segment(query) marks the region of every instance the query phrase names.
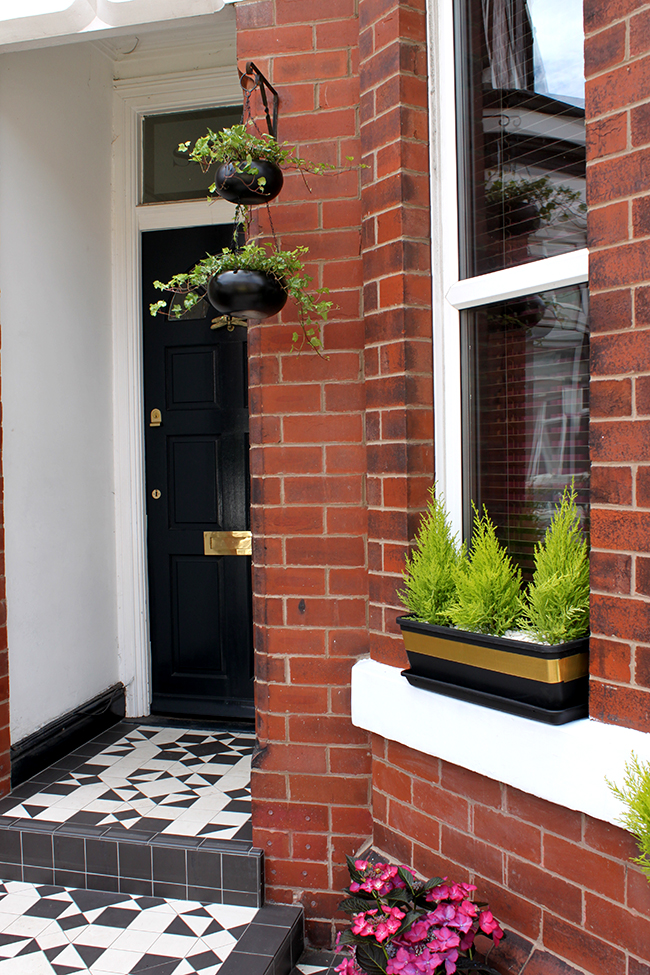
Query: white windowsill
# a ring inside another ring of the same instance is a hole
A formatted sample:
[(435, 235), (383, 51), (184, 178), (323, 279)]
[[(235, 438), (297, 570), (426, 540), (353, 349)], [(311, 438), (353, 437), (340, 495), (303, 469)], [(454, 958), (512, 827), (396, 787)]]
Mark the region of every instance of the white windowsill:
[(411, 686), (398, 669), (369, 659), (362, 659), (352, 667), (352, 721), (354, 725), (423, 753), (440, 758), (561, 806), (580, 811), (600, 820), (617, 824), (623, 808), (611, 793), (605, 781), (605, 776), (621, 785), (625, 763), (634, 750), (641, 760), (650, 761), (650, 735), (586, 719), (556, 727), (460, 701)]

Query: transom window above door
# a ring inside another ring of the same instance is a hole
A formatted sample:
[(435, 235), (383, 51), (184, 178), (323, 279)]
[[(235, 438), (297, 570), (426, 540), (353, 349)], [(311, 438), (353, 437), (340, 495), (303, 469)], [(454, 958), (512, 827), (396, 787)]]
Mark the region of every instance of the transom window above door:
[(214, 180), (213, 172), (203, 173), (197, 164), (190, 162), (186, 153), (179, 152), (179, 144), (188, 141), (192, 143), (210, 129), (215, 132), (242, 123), (242, 106), (221, 107), (163, 114), (145, 115), (142, 120), (142, 174), (140, 203), (153, 204), (202, 199), (208, 197), (208, 188)]

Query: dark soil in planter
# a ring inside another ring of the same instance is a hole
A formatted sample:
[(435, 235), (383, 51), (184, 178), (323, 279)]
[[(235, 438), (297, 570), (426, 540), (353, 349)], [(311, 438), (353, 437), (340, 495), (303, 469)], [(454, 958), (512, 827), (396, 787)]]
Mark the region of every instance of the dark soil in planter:
[(254, 320), (262, 320), (278, 313), (286, 304), (287, 294), (281, 282), (274, 277), (257, 271), (239, 269), (225, 272), (214, 276), (208, 281), (207, 292), (209, 301), (217, 311), (224, 315), (233, 315)]
[(411, 669), (403, 672), (408, 681), (416, 686), (474, 703), (552, 724), (562, 724), (588, 715), (588, 637), (557, 646), (547, 646), (475, 633), (419, 622), (407, 616), (398, 617)]
[[(252, 173), (239, 172), (235, 163), (223, 163), (217, 169), (215, 177), (215, 185), (218, 195), (232, 203), (250, 206), (266, 203), (274, 199), (281, 191), (284, 182), (282, 170), (273, 162), (266, 160), (253, 160), (252, 165), (257, 171)], [(265, 179), (265, 183), (261, 187), (258, 182), (261, 177)]]

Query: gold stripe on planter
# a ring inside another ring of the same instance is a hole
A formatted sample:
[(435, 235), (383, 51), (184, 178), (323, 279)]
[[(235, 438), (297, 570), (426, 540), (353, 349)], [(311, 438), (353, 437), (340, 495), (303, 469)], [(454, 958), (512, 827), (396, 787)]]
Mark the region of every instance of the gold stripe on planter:
[(402, 630), (405, 650), (512, 676), (529, 679), (545, 683), (556, 683), (574, 680), (588, 675), (588, 653), (578, 653), (558, 659), (548, 659), (509, 652), (467, 643), (462, 643), (424, 634)]

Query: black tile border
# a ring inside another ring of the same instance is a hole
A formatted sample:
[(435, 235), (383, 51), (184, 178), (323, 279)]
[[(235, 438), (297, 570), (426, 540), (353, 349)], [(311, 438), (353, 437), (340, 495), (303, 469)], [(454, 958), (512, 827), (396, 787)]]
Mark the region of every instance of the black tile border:
[(96, 740), (97, 733), (116, 723), (120, 723), (125, 711), (125, 686), (120, 682), (88, 701), (11, 746), (11, 773), (12, 785), (20, 785), (36, 775), (41, 776), (47, 767), (70, 768), (65, 762), (80, 762), (80, 756), (70, 749), (85, 750), (90, 740)]
[(300, 959), (304, 946), (304, 919), (302, 907), (293, 907), (268, 905), (260, 910), (220, 969), (219, 975), (288, 975)]
[[(323, 975), (334, 975), (334, 969), (344, 960), (345, 956), (332, 950), (322, 949), (305, 949), (298, 960), (297, 964), (302, 965), (307, 965), (313, 967), (319, 967), (323, 969)], [(295, 969), (290, 975), (302, 975), (298, 969)]]
[[(154, 895), (154, 890), (174, 889), (174, 895), (159, 893), (155, 895), (260, 908), (263, 903), (263, 851), (241, 841), (234, 847), (224, 840), (216, 844), (208, 840), (167, 836), (158, 838), (160, 834), (141, 836), (118, 829), (48, 824), (43, 821), (16, 820), (9, 825), (0, 825), (0, 880), (20, 880), (36, 883), (56, 883), (87, 889), (117, 889), (121, 892)], [(64, 883), (63, 876), (70, 874), (70, 883)]]

